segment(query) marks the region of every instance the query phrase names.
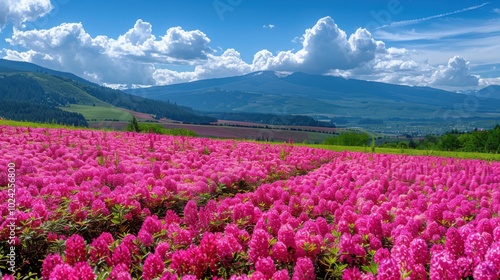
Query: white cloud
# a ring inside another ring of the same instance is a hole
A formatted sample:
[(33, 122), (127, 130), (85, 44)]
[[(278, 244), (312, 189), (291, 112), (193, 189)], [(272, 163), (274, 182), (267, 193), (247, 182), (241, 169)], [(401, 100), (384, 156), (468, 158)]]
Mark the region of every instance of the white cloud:
[(29, 21), (33, 21), (48, 14), (53, 8), (51, 4), (50, 0), (2, 0), (0, 3), (0, 31), (8, 24), (12, 24), (16, 27), (20, 26), (24, 23)]
[(447, 66), (439, 66), (437, 70), (433, 74), (431, 78), (430, 84), (437, 86), (465, 87), (470, 87), (477, 86), (479, 82), (479, 78), (475, 75), (471, 75), (470, 72), (469, 62), (463, 58), (459, 56), (455, 56), (449, 60)]
[(302, 71), (316, 73), (324, 73), (332, 69), (351, 69), (371, 60), (375, 57), (376, 52), (384, 52), (385, 48), (384, 44), (380, 41), (375, 41), (366, 29), (359, 29), (353, 34), (348, 37), (344, 31), (340, 29), (334, 21), (329, 17), (323, 17), (311, 28), (306, 30), (302, 38), (302, 49), (296, 52), (290, 51), (282, 51), (275, 55), (267, 50), (260, 51), (254, 55), (253, 65), (255, 70)]
[(448, 16), (465, 12), (478, 9), (487, 5), (491, 3), (487, 2), (481, 4), (454, 11), (430, 16), (417, 19), (406, 20), (402, 21), (393, 22), (388, 25), (379, 28), (383, 28), (387, 26), (400, 26), (417, 24), (434, 19), (440, 18)]
[(171, 63), (191, 63), (195, 60), (202, 59), (206, 59), (208, 54), (214, 51), (208, 47), (210, 40), (203, 32), (198, 30), (190, 31), (185, 31), (180, 27), (175, 27), (169, 28), (159, 41), (152, 33), (152, 25), (139, 19), (132, 28), (123, 35), (121, 35), (116, 39), (107, 39), (108, 46), (107, 53), (113, 57), (131, 56), (146, 62)]
[(493, 12), (499, 14), (500, 14), (500, 8), (497, 8), (493, 9)]
[(201, 79), (215, 78), (239, 75), (245, 74), (252, 71), (252, 66), (244, 62), (240, 57), (240, 53), (233, 49), (227, 49), (222, 55), (218, 56), (210, 54), (208, 56), (208, 60), (204, 63), (196, 66), (193, 71), (186, 71), (180, 72), (167, 69), (158, 69), (154, 72), (153, 77), (158, 85), (172, 84), (175, 83), (188, 82)]
[(263, 25), (263, 28), (268, 29), (274, 29), (276, 26), (273, 24), (266, 24), (268, 25)]
[(152, 75), (155, 68), (153, 63), (160, 63), (195, 64), (208, 59), (208, 55), (214, 51), (208, 47), (210, 39), (200, 30), (186, 31), (179, 27), (174, 27), (167, 30), (164, 36), (158, 39), (152, 34), (152, 25), (139, 19), (132, 28), (124, 34), (115, 39), (104, 36), (97, 36), (93, 38), (87, 33), (81, 23), (65, 23), (49, 29), (22, 31), (15, 28), (12, 37), (6, 40), (13, 46), (21, 47), (29, 50), (24, 52), (13, 50), (5, 50), (7, 59), (28, 61), (47, 67), (71, 72), (96, 82), (112, 84), (150, 84), (154, 83)]

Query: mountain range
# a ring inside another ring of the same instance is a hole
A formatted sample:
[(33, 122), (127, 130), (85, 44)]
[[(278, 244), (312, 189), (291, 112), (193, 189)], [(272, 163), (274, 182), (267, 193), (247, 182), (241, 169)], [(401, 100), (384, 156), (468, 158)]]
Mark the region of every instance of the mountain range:
[[(133, 115), (141, 114), (150, 119), (165, 118), (179, 122), (205, 124), (214, 122), (218, 119), (280, 125), (291, 122), (295, 125), (315, 125), (344, 124), (382, 131), (400, 131), (405, 124), (432, 127), (449, 125), (442, 120), (457, 120), (479, 127), (493, 126), (500, 118), (500, 86), (489, 86), (480, 90), (458, 93), (427, 87), (415, 87), (311, 74), (262, 71), (239, 76), (203, 80), (186, 83), (121, 91), (101, 86), (70, 73), (56, 71), (30, 63), (0, 59), (0, 100), (3, 106), (0, 110), (0, 117), (32, 121), (34, 113), (42, 121), (71, 119), (70, 124), (81, 125), (88, 121), (94, 123), (102, 121), (129, 121)], [(390, 124), (391, 120), (396, 120), (397, 126)]]
[(428, 87), (415, 87), (359, 80), (333, 76), (315, 75), (303, 73), (287, 73), (268, 71), (261, 71), (240, 76), (203, 80), (186, 83), (137, 89), (125, 90), (129, 93), (159, 100), (164, 100), (191, 107), (196, 110), (207, 112), (217, 111), (222, 112), (252, 112), (282, 114), (298, 114), (312, 116), (319, 118), (363, 118), (386, 119), (390, 118), (419, 119), (432, 119), (444, 117), (500, 117), (500, 86), (490, 86), (479, 91), (470, 92), (466, 95)]

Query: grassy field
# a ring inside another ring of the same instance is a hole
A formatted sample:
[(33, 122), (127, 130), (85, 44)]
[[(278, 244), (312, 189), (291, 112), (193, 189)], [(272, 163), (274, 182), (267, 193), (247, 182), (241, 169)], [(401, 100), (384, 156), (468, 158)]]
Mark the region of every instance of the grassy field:
[(106, 120), (125, 121), (129, 122), (132, 118), (132, 115), (130, 113), (123, 109), (111, 107), (97, 106), (92, 106), (71, 104), (70, 106), (66, 107), (59, 107), (66, 111), (79, 113), (83, 115), (88, 121), (102, 121)]
[[(489, 160), (500, 161), (500, 154), (479, 153), (475, 152), (465, 152), (447, 151), (425, 150), (405, 149), (389, 148), (375, 147), (375, 153), (388, 154), (401, 154), (412, 155), (435, 156), (448, 157), (470, 159), (476, 159)], [(368, 146), (367, 147), (345, 146), (330, 145), (316, 144), (299, 144), (301, 143), (295, 145), (306, 146), (316, 148), (337, 151), (349, 151), (368, 152), (372, 152), (372, 148)]]
[(11, 126), (23, 127), (40, 128), (52, 128), (57, 129), (61, 128), (70, 129), (89, 129), (86, 127), (78, 127), (70, 126), (55, 124), (44, 123), (26, 122), (21, 121), (5, 120), (0, 120), (0, 125)]

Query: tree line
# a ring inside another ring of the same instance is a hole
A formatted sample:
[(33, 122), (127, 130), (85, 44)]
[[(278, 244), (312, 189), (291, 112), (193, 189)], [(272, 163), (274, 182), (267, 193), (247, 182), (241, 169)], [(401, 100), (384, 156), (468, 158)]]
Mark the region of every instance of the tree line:
[(268, 114), (262, 113), (240, 112), (235, 113), (233, 112), (222, 112), (218, 113), (209, 113), (210, 116), (223, 120), (227, 120), (236, 121), (258, 123), (263, 124), (283, 126), (302, 126), (325, 127), (335, 127), (334, 123), (328, 122), (322, 122), (315, 119), (309, 116), (299, 115), (286, 115)]
[[(476, 129), (471, 132), (460, 132), (456, 130), (451, 131), (442, 135), (428, 135), (421, 139), (416, 141), (408, 136), (409, 140), (396, 142), (387, 142), (377, 146), (391, 148), (406, 148), (424, 150), (458, 151), (469, 152), (494, 153), (500, 153), (500, 125), (497, 125), (490, 130), (480, 130)], [(353, 146), (366, 146), (370, 145), (374, 146), (375, 140), (365, 133), (347, 132), (349, 133), (343, 133), (336, 137), (327, 138), (323, 143), (330, 145)]]
[(26, 121), (44, 123), (50, 123), (88, 127), (88, 124), (84, 116), (78, 113), (68, 112), (55, 107), (71, 102), (57, 95), (50, 95), (46, 93), (36, 80), (25, 75), (7, 75), (5, 76), (0, 76), (0, 101), (2, 105), (0, 108), (0, 117), (7, 119), (19, 121)]

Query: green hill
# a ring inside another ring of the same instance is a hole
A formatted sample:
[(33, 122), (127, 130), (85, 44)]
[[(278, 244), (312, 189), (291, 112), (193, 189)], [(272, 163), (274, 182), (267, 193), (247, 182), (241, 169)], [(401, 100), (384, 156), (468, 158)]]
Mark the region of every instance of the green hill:
[(215, 118), (196, 115), (191, 108), (180, 106), (164, 101), (158, 101), (128, 94), (121, 91), (103, 87), (80, 78), (72, 74), (50, 70), (30, 63), (16, 62), (0, 59), (0, 102), (4, 105), (0, 109), (0, 117), (14, 120), (38, 122), (49, 122), (68, 125), (88, 126), (88, 121), (101, 121), (105, 120), (122, 121), (127, 121), (131, 119), (130, 110), (155, 116), (157, 118), (166, 118), (182, 122), (199, 124), (215, 122)]

